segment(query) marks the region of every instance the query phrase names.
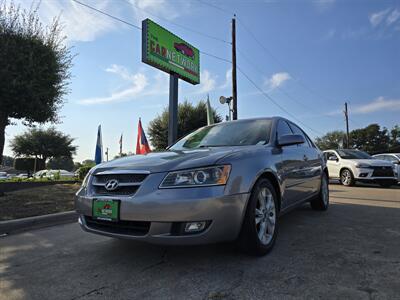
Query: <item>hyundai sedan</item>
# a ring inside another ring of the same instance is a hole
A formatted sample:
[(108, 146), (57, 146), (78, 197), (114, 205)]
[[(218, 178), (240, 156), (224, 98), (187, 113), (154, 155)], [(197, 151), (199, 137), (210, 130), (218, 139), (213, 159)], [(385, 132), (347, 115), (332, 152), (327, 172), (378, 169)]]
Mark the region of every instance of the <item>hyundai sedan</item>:
[(322, 154), (305, 132), (292, 122), (279, 117), (273, 117), (226, 122), (200, 128), (177, 142), (165, 151), (121, 158), (96, 166), (89, 172), (76, 196), (76, 210), (80, 214), (79, 223), (84, 231), (119, 238), (125, 238), (161, 244), (187, 245), (234, 241), (246, 252), (255, 255), (263, 255), (272, 249), (276, 239), (279, 225), (279, 216), (306, 202), (310, 202), (312, 209), (323, 211), (329, 207), (328, 171)]

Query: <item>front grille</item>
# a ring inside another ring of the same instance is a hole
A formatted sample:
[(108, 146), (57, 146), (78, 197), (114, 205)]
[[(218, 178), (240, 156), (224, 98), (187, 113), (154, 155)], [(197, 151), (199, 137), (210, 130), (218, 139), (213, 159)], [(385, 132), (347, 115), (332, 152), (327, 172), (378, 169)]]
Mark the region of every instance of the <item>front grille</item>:
[(394, 175), (393, 169), (390, 167), (373, 167), (374, 171), (372, 175), (374, 177), (393, 177)]
[[(93, 189), (92, 190), (94, 195), (107, 196), (131, 196), (135, 194), (142, 183), (149, 174), (133, 173), (115, 173), (115, 171), (106, 171), (94, 175), (91, 184)], [(106, 185), (110, 180), (115, 180), (118, 182), (118, 186), (113, 190), (107, 190)]]
[(121, 220), (117, 222), (106, 221), (93, 219), (93, 218), (85, 215), (85, 220), (86, 224), (89, 228), (106, 232), (110, 233), (121, 234), (136, 236), (143, 236), (148, 233), (150, 228), (151, 222), (143, 221), (127, 221)]
[(103, 174), (98, 174), (94, 176), (97, 183), (102, 184), (100, 183), (104, 184), (108, 181), (112, 179), (115, 179), (119, 181), (117, 182), (124, 183), (141, 183), (147, 176), (147, 174), (107, 174), (101, 175)]
[(109, 191), (103, 186), (93, 186), (94, 192), (97, 195), (107, 196), (107, 195), (111, 196), (116, 195), (124, 195), (122, 196), (134, 195), (139, 187), (140, 186), (123, 186), (119, 187), (115, 190), (111, 191)]

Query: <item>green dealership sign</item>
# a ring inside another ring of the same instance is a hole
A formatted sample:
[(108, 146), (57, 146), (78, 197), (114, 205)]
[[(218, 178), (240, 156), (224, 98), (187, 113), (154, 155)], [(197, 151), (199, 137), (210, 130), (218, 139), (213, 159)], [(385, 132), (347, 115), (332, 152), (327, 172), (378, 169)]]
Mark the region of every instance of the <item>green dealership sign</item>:
[(152, 66), (171, 74), (177, 74), (181, 79), (194, 84), (200, 84), (200, 69), (199, 50), (154, 22), (149, 19), (142, 20), (142, 61)]

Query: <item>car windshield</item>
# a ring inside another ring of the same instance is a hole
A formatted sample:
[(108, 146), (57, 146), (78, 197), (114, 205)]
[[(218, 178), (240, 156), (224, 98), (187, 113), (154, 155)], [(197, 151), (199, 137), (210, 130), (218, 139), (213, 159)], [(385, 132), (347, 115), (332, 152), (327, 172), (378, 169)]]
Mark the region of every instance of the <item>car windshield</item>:
[(362, 151), (356, 150), (337, 150), (337, 151), (339, 155), (342, 159), (372, 159), (372, 157), (367, 153)]
[(233, 122), (220, 123), (215, 125), (203, 127), (188, 135), (177, 142), (177, 143), (170, 147), (170, 150), (183, 150), (200, 148), (205, 147), (239, 146), (262, 144), (269, 143), (271, 124), (271, 120), (265, 119), (261, 120), (249, 120)]

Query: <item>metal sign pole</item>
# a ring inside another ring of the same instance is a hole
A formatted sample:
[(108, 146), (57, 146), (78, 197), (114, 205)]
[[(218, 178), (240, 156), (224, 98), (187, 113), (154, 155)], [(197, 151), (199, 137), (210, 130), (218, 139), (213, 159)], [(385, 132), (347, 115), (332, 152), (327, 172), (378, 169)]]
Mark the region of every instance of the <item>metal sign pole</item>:
[(169, 99), (169, 112), (168, 135), (168, 144), (169, 146), (173, 144), (177, 139), (177, 133), (178, 111), (178, 75), (176, 74), (170, 74), (170, 78)]

